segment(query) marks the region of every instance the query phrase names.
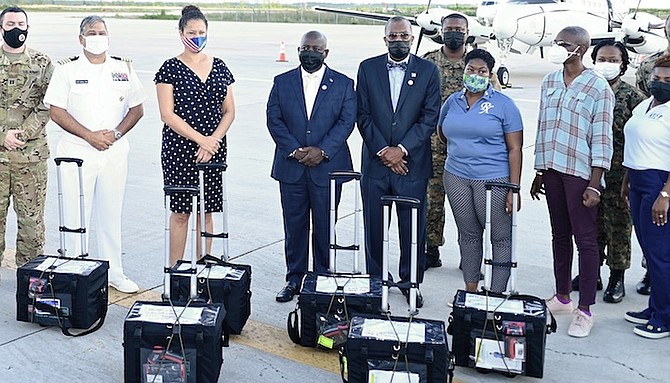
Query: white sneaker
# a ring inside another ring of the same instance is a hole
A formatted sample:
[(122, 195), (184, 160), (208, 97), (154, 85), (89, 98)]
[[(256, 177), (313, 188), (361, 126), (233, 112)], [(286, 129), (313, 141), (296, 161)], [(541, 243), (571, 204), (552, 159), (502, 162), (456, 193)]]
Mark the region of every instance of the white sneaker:
[(119, 279), (110, 279), (108, 282), (109, 285), (114, 288), (120, 292), (130, 294), (139, 291), (139, 286), (134, 282), (124, 275)]
[(563, 303), (559, 301), (556, 295), (555, 295), (550, 298), (546, 300), (547, 307), (552, 314), (556, 315), (573, 313), (574, 309), (572, 301), (567, 303)]
[(573, 320), (568, 330), (568, 335), (579, 338), (587, 337), (590, 333), (593, 326), (593, 318), (585, 313), (578, 308), (573, 311)]

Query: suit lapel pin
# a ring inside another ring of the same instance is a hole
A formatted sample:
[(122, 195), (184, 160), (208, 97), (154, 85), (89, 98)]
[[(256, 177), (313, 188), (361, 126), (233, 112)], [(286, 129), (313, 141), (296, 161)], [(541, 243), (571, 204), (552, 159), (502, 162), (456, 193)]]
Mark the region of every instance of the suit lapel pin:
[(332, 83), (333, 83), (333, 79), (331, 78), (329, 78), (329, 82)]
[(417, 76), (416, 72), (411, 72), (410, 77), (412, 78), (416, 78)]
[(327, 91), (328, 86), (327, 88), (327, 84), (326, 86), (325, 84), (321, 86), (321, 89), (325, 91), (326, 89)]
[(414, 81), (410, 79), (410, 81), (409, 79), (407, 83), (410, 87), (411, 86), (414, 84)]

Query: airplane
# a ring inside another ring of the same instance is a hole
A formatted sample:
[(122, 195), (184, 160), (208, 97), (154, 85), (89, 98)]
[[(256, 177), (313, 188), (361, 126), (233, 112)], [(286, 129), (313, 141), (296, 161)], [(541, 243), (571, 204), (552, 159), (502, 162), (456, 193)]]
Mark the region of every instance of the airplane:
[[(624, 0), (484, 0), (480, 6), (495, 8), (491, 26), (481, 24), (476, 18), (467, 15), (471, 37), (466, 42), (474, 47), (489, 42), (495, 42), (501, 51), (500, 64), (496, 74), (501, 84), (506, 87), (510, 86), (510, 73), (504, 63), (510, 53), (522, 53), (533, 54), (538, 48), (543, 58), (543, 48), (550, 47), (559, 31), (567, 25), (578, 25), (583, 27), (590, 33), (592, 46), (604, 39), (622, 41), (630, 51), (639, 55), (651, 54), (665, 49), (668, 43), (663, 31), (665, 21), (650, 14), (636, 11), (630, 14), (630, 8), (624, 4)], [(441, 45), (441, 21), (444, 16), (453, 13), (461, 13), (445, 8), (430, 8), (430, 0), (425, 11), (413, 16), (406, 16), (411, 24), (422, 28), (417, 44), (417, 52), (423, 35)], [(315, 10), (387, 22), (393, 15), (320, 7), (316, 6)], [(653, 32), (660, 29), (660, 33)]]

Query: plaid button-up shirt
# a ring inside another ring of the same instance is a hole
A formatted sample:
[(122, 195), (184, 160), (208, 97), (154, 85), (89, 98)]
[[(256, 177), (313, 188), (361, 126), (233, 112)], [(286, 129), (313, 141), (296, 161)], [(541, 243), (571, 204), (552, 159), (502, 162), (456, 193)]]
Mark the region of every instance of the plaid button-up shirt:
[(612, 128), (613, 123), (614, 95), (607, 81), (590, 69), (585, 70), (566, 88), (562, 69), (545, 76), (541, 88), (540, 107), (535, 148), (535, 169), (540, 170), (552, 169), (559, 172), (589, 180), (592, 167), (600, 167), (609, 170), (613, 153)]

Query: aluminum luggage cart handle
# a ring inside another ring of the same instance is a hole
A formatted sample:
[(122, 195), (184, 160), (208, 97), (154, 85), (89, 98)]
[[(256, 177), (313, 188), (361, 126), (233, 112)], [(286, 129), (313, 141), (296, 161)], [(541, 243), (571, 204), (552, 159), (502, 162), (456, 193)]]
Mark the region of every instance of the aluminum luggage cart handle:
[(511, 244), (510, 277), (507, 291), (502, 293), (506, 295), (516, 294), (516, 274), (517, 262), (516, 258), (517, 248), (516, 234), (517, 226), (517, 218), (518, 196), (520, 189), (519, 185), (513, 183), (497, 182), (485, 182), (486, 194), (486, 209), (484, 251), (484, 289), (490, 292), (492, 279), (493, 261), (491, 238), (491, 201), (493, 188), (501, 188), (511, 190), (513, 194), (512, 201), (512, 208), (511, 217), (512, 221), (511, 230)]
[[(86, 247), (85, 208), (85, 201), (83, 183), (83, 173), (82, 169), (83, 163), (83, 159), (68, 157), (58, 157), (54, 159), (56, 165), (59, 217), (59, 232), (60, 248), (58, 252), (61, 256), (67, 256), (67, 250), (65, 247), (65, 233), (80, 233), (80, 238), (81, 253), (77, 256), (84, 258), (88, 256)], [(72, 163), (77, 164), (79, 193), (79, 211), (80, 215), (79, 220), (80, 224), (79, 228), (70, 228), (65, 225), (63, 199), (63, 187), (61, 169), (61, 163)]]
[[(201, 258), (207, 255), (206, 243), (208, 238), (221, 238), (223, 241), (223, 253), (221, 258), (227, 263), (229, 260), (229, 245), (228, 240), (229, 236), (228, 229), (228, 205), (227, 194), (226, 177), (227, 163), (200, 163), (195, 165), (198, 171), (199, 183), (200, 213)], [(207, 232), (205, 224), (205, 206), (204, 183), (204, 172), (208, 169), (221, 170), (222, 184), (222, 229), (220, 233), (211, 233)]]
[(195, 187), (179, 186), (168, 186), (163, 187), (165, 195), (165, 251), (164, 274), (164, 287), (163, 298), (169, 301), (171, 288), (170, 277), (172, 270), (170, 262), (170, 205), (169, 196), (181, 193), (191, 194), (192, 199), (192, 210), (189, 219), (189, 224), (191, 228), (191, 263), (189, 272), (190, 276), (190, 298), (194, 300), (197, 296), (197, 270), (196, 266), (197, 232), (196, 224), (197, 220), (195, 209), (197, 202), (199, 190)]
[[(333, 273), (337, 273), (336, 266), (336, 254), (337, 250), (349, 250), (353, 252), (353, 274), (360, 274), (359, 263), (361, 244), (359, 237), (359, 232), (362, 228), (361, 222), (362, 220), (362, 210), (360, 184), (362, 173), (353, 171), (334, 171), (329, 173), (330, 181), (329, 185), (330, 195), (329, 246), (329, 272)], [(337, 244), (335, 225), (337, 221), (337, 206), (336, 193), (338, 180), (344, 180), (345, 183), (353, 179), (355, 192), (354, 201), (354, 232), (353, 245), (349, 246), (342, 246)], [(364, 239), (364, 233), (362, 235)]]
[(391, 207), (395, 201), (396, 206), (403, 205), (408, 205), (411, 209), (411, 247), (410, 270), (409, 311), (411, 316), (417, 315), (418, 311), (416, 306), (418, 286), (417, 282), (418, 276), (418, 211), (421, 201), (415, 198), (402, 196), (390, 196), (386, 195), (381, 197), (383, 209), (383, 222), (382, 277), (382, 312), (389, 312), (388, 295), (389, 285), (388, 281), (389, 255), (389, 232), (388, 223), (390, 219)]

